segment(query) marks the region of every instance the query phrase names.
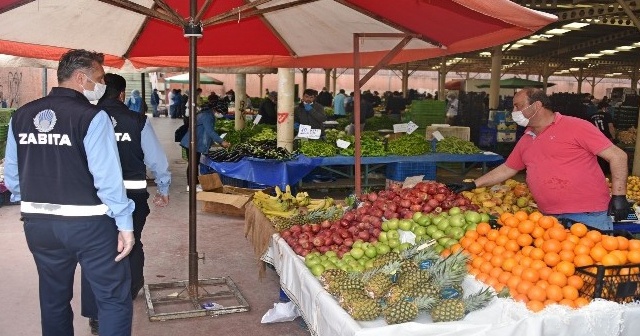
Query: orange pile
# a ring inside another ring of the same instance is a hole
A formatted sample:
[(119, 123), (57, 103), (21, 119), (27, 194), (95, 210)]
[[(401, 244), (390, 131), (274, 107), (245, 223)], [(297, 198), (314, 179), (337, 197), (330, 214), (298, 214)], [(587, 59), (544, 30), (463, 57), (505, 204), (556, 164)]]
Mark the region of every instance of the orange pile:
[[(469, 271), (479, 280), (491, 286), (498, 292), (507, 287), (515, 300), (525, 302), (531, 311), (538, 311), (550, 304), (561, 304), (576, 308), (589, 304), (589, 299), (580, 296), (579, 291), (584, 284), (583, 278), (575, 273), (576, 267), (598, 264), (605, 265), (621, 265), (629, 263), (640, 263), (640, 240), (629, 240), (623, 237), (606, 236), (595, 230), (588, 230), (584, 224), (576, 223), (568, 230), (563, 227), (554, 216), (544, 216), (538, 212), (528, 214), (522, 210), (515, 213), (503, 213), (497, 221), (503, 226), (498, 230), (494, 229), (487, 223), (480, 223), (475, 230), (468, 231), (460, 241), (460, 247), (465, 249), (471, 256)], [(627, 272), (639, 273), (638, 268), (628, 268)]]

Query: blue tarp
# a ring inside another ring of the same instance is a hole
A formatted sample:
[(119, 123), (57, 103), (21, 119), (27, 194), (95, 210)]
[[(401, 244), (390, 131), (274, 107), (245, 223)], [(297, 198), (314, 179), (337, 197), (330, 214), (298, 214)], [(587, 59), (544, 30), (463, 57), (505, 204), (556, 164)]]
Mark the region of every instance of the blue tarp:
[[(237, 162), (232, 163), (224, 162), (214, 162), (205, 155), (201, 156), (201, 164), (208, 168), (222, 175), (238, 179), (271, 186), (278, 185), (283, 188), (288, 184), (293, 186), (318, 166), (353, 165), (356, 159), (352, 156), (339, 156), (319, 158), (312, 158), (300, 155), (294, 160), (282, 162), (274, 160), (268, 160), (249, 158), (244, 158)], [(362, 164), (377, 164), (398, 162), (494, 162), (503, 160), (503, 156), (492, 154), (445, 154), (436, 153), (417, 156), (397, 156), (361, 157)]]

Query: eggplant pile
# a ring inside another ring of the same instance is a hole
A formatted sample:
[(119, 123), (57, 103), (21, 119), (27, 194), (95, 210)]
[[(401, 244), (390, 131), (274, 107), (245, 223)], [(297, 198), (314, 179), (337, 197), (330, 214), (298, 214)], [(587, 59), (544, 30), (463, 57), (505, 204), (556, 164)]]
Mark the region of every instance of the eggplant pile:
[(296, 154), (290, 152), (284, 148), (278, 147), (276, 140), (266, 140), (253, 143), (241, 143), (232, 147), (231, 149), (220, 149), (208, 153), (207, 155), (213, 162), (237, 162), (244, 157), (282, 161), (287, 161), (295, 158)]

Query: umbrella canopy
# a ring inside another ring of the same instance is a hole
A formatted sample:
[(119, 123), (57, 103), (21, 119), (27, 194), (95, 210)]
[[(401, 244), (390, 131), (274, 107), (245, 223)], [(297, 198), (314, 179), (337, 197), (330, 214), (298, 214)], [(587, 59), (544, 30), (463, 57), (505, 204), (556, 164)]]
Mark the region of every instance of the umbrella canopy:
[[(205, 84), (222, 85), (225, 84), (221, 81), (215, 78), (203, 74), (199, 74), (199, 83), (201, 84)], [(184, 74), (178, 75), (165, 78), (165, 80), (174, 83), (183, 83), (188, 84), (189, 82), (189, 75), (190, 74), (186, 73)]]
[[(409, 33), (414, 38), (388, 63), (399, 63), (459, 53), (501, 44), (529, 35), (557, 19), (555, 16), (522, 7), (508, 0), (441, 0), (437, 1), (415, 0), (375, 1), (365, 0), (197, 0), (201, 11), (196, 19), (203, 25), (203, 38), (198, 40), (198, 66), (219, 67), (253, 66), (262, 67), (353, 67), (353, 33)], [(189, 0), (78, 0), (70, 1), (48, 0), (1, 0), (0, 5), (0, 53), (55, 61), (68, 49), (81, 48), (105, 53), (107, 66), (121, 67), (127, 58), (135, 67), (159, 66), (168, 67), (187, 67), (189, 50), (183, 27), (189, 24)], [(387, 38), (364, 38), (361, 43), (361, 66), (376, 65), (399, 41)]]
[[(543, 82), (531, 80), (520, 78), (512, 77), (514, 78), (510, 78), (504, 79), (499, 81), (500, 88), (510, 88), (515, 89), (528, 87), (541, 88), (545, 87)], [(486, 83), (477, 85), (478, 88), (489, 88), (491, 83)], [(547, 87), (555, 85), (555, 83), (546, 83)]]

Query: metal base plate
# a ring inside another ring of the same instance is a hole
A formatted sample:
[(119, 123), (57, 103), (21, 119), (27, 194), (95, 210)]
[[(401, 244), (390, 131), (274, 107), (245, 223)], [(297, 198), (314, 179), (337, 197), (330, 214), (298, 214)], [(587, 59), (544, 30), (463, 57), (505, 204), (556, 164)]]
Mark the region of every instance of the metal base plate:
[(189, 295), (189, 282), (186, 280), (166, 283), (148, 284), (144, 285), (148, 314), (150, 321), (162, 321), (175, 319), (208, 316), (212, 316), (249, 311), (250, 307), (230, 277), (221, 277), (208, 279), (198, 279), (196, 295)]

